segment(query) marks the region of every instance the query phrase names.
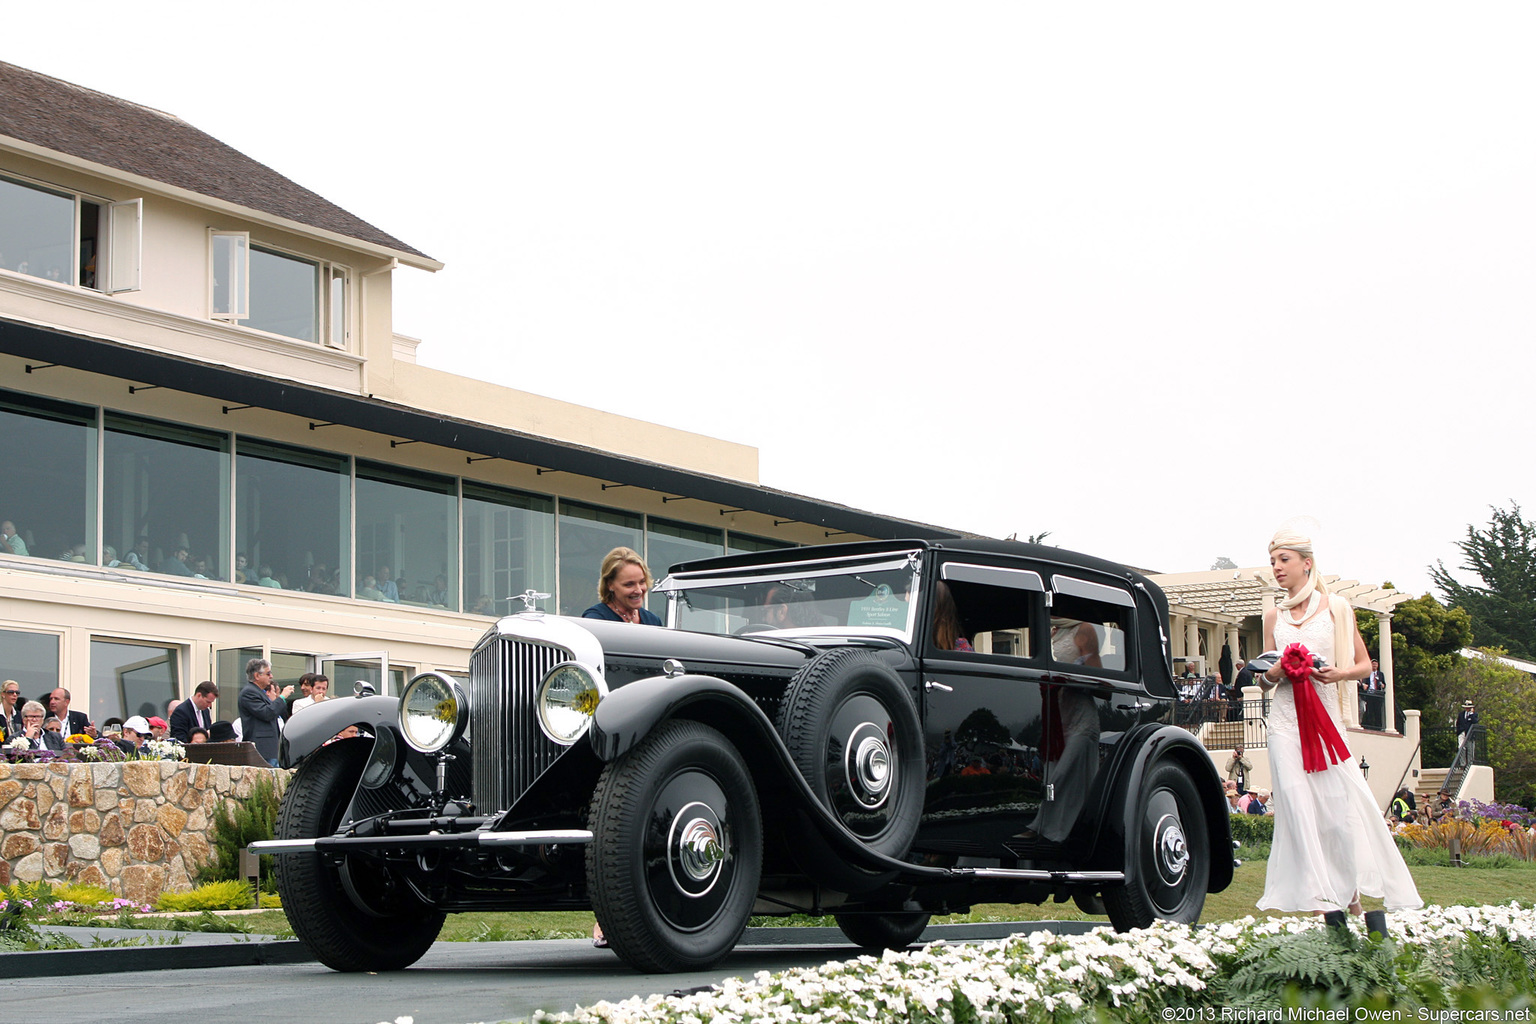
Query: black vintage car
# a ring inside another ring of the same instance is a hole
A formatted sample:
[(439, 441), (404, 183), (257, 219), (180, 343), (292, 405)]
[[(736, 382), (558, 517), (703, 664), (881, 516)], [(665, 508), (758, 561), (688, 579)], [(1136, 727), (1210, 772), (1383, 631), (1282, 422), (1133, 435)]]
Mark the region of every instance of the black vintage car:
[[(593, 909), (615, 953), (642, 971), (704, 968), (729, 954), (751, 915), (830, 914), (857, 946), (901, 948), (919, 936), (931, 914), (962, 912), (974, 904), (1073, 900), (1125, 930), (1163, 918), (1191, 922), (1233, 876), (1227, 809), (1210, 757), (1186, 730), (1160, 723), (1174, 694), (1164, 597), (1156, 585), (1121, 565), (1049, 547), (997, 541), (938, 542), (916, 540), (805, 547), (677, 564), (656, 590), (667, 597), (667, 629), (528, 612), (500, 619), (473, 651), (468, 692), (441, 673), (416, 676), (399, 699), (369, 695), (323, 703), (293, 718), (283, 739), (282, 764), (299, 766), (282, 803), (274, 852), (280, 895), (296, 935), (335, 970), (390, 970), (413, 964), (435, 939), (447, 912)], [(360, 737), (331, 740), (354, 724)]]

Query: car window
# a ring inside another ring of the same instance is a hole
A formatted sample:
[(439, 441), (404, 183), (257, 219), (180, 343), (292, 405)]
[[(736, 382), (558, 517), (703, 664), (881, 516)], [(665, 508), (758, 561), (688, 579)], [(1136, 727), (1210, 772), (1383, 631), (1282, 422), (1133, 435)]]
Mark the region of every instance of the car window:
[(1053, 596), (1050, 621), (1050, 659), (1058, 665), (1123, 673), (1130, 669), (1128, 647), (1133, 609), (1129, 594), (1102, 585), (1056, 577), (1053, 581)]
[(731, 568), (706, 572), (673, 574), (656, 589), (673, 595), (672, 626), (698, 632), (746, 634), (775, 631), (791, 635), (836, 632), (866, 633), (909, 639), (915, 616), (910, 596), (916, 582), (916, 560), (903, 553), (883, 553), (874, 557)]
[(1035, 640), (1035, 624), (1042, 620), (1044, 589), (1039, 575), (1031, 571), (953, 563), (945, 564), (935, 585), (928, 640), (929, 649), (1024, 659), (1034, 658), (1040, 646)]

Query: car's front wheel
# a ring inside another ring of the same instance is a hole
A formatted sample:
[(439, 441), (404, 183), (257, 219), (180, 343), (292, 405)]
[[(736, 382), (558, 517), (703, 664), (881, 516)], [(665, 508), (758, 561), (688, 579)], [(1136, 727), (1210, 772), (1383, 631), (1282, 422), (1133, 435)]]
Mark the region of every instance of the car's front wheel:
[(679, 720), (663, 723), (642, 742), (603, 770), (593, 796), (589, 821), (595, 840), (588, 848), (587, 879), (592, 906), (610, 946), (627, 963), (641, 971), (668, 972), (709, 968), (729, 954), (742, 934), (755, 901), (762, 863), (762, 834), (756, 790), (743, 758), (722, 733), (700, 723)]
[[(378, 863), (354, 856), (337, 865), (318, 853), (284, 854), (276, 858), (275, 874), (283, 908), (296, 936), (323, 963), (339, 972), (402, 970), (419, 959), (436, 940), (446, 915), (419, 902)], [(352, 739), (326, 745), (305, 759), (289, 785), (279, 810), (276, 831), (280, 839), (313, 839), (334, 834), (358, 784), (371, 745), (365, 740)]]
[(1117, 932), (1149, 926), (1157, 919), (1193, 924), (1199, 920), (1207, 890), (1210, 851), (1206, 823), (1194, 782), (1182, 765), (1166, 760), (1154, 765), (1140, 787), (1131, 835), (1127, 837), (1125, 884), (1105, 887), (1102, 894), (1105, 910)]

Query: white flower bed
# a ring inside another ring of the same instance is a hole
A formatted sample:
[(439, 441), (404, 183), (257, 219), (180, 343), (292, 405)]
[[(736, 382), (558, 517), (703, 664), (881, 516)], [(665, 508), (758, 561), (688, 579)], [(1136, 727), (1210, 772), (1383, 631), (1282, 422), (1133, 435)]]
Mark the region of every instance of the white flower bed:
[[(730, 979), (710, 991), (681, 997), (658, 996), (600, 1003), (568, 1013), (535, 1013), (538, 1024), (623, 1024), (660, 1021), (681, 1024), (725, 1024), (767, 1022), (826, 1024), (888, 1020), (952, 1020), (971, 1016), (982, 1021), (1057, 1020), (1093, 1017), (1096, 1003), (1116, 1007), (1113, 1017), (1154, 1018), (1168, 988), (1202, 991), (1217, 968), (1215, 958), (1229, 958), (1263, 937), (1321, 927), (1315, 918), (1250, 918), (1202, 927), (1160, 923), (1146, 929), (1120, 934), (1105, 927), (1083, 935), (1058, 936), (1043, 930), (997, 942), (957, 945), (938, 942), (919, 952), (882, 954), (771, 975), (761, 971), (752, 980)], [(1467, 934), (1536, 939), (1536, 911), (1513, 902), (1506, 906), (1432, 908), (1389, 914), (1389, 929), (1397, 942), (1436, 957)]]

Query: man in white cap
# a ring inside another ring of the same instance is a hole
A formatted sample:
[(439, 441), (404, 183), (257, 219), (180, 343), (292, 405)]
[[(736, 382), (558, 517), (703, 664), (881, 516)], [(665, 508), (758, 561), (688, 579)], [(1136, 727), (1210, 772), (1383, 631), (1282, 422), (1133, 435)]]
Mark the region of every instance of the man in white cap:
[(123, 739), (132, 744), (134, 751), (141, 749), (144, 742), (152, 737), (151, 727), (148, 721), (142, 716), (135, 715), (128, 718), (123, 725)]

